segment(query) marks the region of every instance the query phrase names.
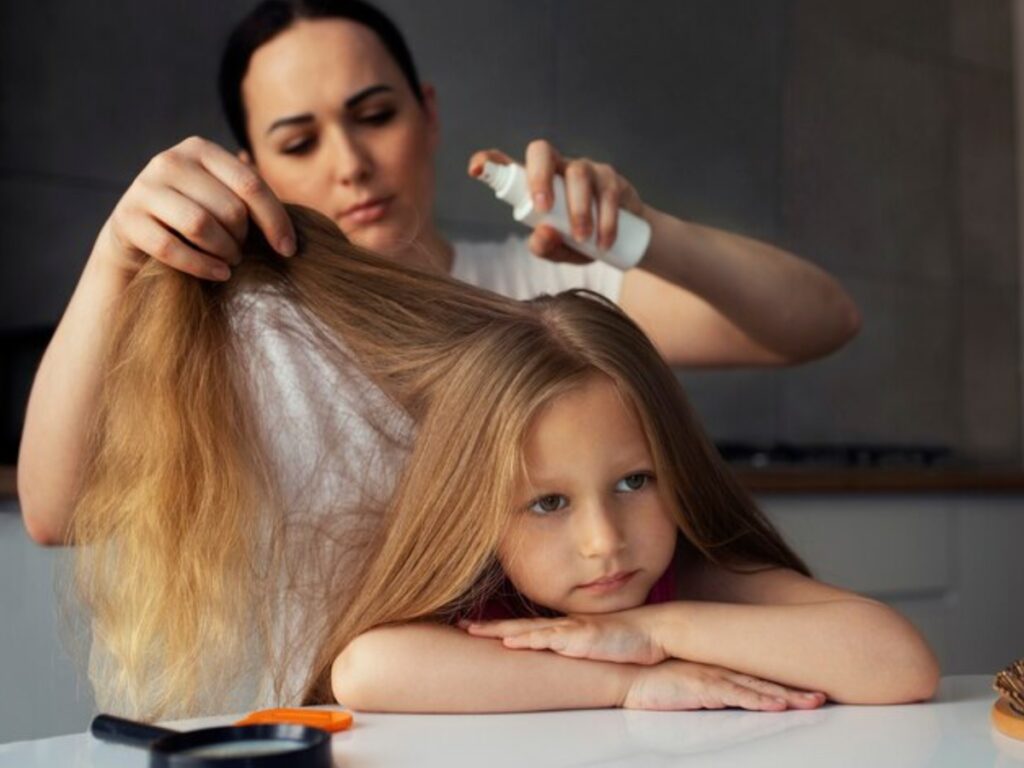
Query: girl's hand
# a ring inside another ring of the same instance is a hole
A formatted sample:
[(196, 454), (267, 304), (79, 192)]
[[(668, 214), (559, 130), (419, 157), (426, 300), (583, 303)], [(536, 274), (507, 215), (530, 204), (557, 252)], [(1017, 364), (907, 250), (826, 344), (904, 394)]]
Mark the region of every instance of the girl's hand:
[[(611, 166), (584, 158), (565, 158), (546, 140), (535, 140), (527, 146), (524, 166), (536, 209), (546, 212), (551, 209), (554, 199), (552, 179), (557, 172), (564, 177), (567, 203), (574, 239), (588, 240), (596, 229), (599, 248), (609, 249), (616, 240), (617, 210), (621, 207), (639, 216), (643, 216), (644, 206), (635, 188)], [(528, 240), (532, 253), (550, 260), (587, 264), (591, 259), (565, 245), (558, 231), (546, 225), (539, 225)], [(515, 161), (500, 150), (491, 149), (474, 152), (469, 163), (469, 174), (475, 177), (480, 174), (486, 161), (508, 164)]]
[(295, 235), (290, 221), (281, 203), (254, 169), (218, 145), (197, 137), (192, 137), (155, 156), (135, 179), (118, 203), (101, 231), (93, 253), (97, 260), (131, 278), (150, 256), (180, 271), (209, 280), (226, 280), (230, 275), (229, 266), (239, 264), (250, 216), (278, 251), (285, 255), (294, 253)]
[(749, 710), (778, 711), (788, 709), (814, 709), (821, 706), (826, 700), (825, 694), (800, 691), (723, 668), (685, 661), (671, 660), (652, 667), (638, 669), (622, 704), (627, 709), (664, 710), (720, 709), (728, 707), (736, 707)]
[(649, 612), (640, 608), (606, 614), (580, 615), (552, 618), (502, 620), (478, 623), (460, 622), (460, 626), (471, 635), (501, 639), (505, 647), (515, 649), (550, 650), (567, 657), (646, 665), (657, 664), (667, 658), (665, 651), (653, 640), (647, 619)]

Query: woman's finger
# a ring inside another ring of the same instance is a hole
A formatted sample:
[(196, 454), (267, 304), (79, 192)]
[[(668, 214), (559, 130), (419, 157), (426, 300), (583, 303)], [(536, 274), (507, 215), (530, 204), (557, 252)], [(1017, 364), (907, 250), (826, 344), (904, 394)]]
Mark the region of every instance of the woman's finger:
[(468, 174), (473, 177), (477, 177), (482, 173), (485, 162), (493, 162), (507, 165), (515, 162), (510, 156), (498, 149), (492, 148), (475, 152), (470, 158), (468, 166)]
[(231, 274), (230, 268), (223, 262), (188, 245), (159, 222), (148, 216), (137, 216), (128, 227), (128, 236), (130, 245), (145, 254), (177, 270), (202, 279), (217, 281), (227, 280)]
[(196, 249), (235, 266), (241, 259), (239, 244), (212, 213), (191, 199), (169, 187), (156, 186), (146, 190), (146, 206), (151, 216)]
[(550, 261), (577, 264), (585, 264), (594, 261), (580, 252), (566, 246), (559, 232), (548, 225), (540, 225), (533, 232), (528, 241), (528, 246), (531, 252)]
[(594, 197), (595, 183), (592, 166), (588, 161), (575, 160), (568, 163), (565, 170), (566, 201), (574, 239), (582, 242), (588, 240), (593, 232)]
[(597, 238), (598, 246), (604, 250), (610, 249), (614, 243), (617, 236), (618, 213), (621, 203), (621, 187), (618, 176), (610, 166), (597, 165), (594, 170), (594, 175), (598, 192), (597, 220)]
[(294, 255), (296, 245), (295, 234), (291, 221), (281, 202), (254, 169), (214, 143), (195, 138), (195, 144), (189, 147), (196, 155), (204, 167), (245, 203), (251, 217), (275, 250), (286, 256)]
[(544, 140), (534, 140), (527, 145), (525, 156), (525, 168), (528, 186), (536, 208), (540, 211), (545, 212), (550, 210), (554, 200), (553, 179), (555, 174), (562, 170), (564, 165), (560, 153), (548, 142)]
[(194, 172), (181, 174), (168, 182), (168, 186), (195, 202), (213, 215), (240, 248), (244, 243), (248, 232), (249, 222), (249, 212), (244, 202), (231, 190), (216, 177), (207, 171), (204, 167), (196, 165)]

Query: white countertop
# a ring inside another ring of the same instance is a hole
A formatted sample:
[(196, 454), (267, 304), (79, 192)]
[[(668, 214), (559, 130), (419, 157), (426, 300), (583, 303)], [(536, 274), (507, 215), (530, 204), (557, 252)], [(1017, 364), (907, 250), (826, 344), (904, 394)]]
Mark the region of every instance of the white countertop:
[[(771, 766), (799, 767), (902, 768), (928, 766), (956, 768), (1024, 766), (1024, 742), (1012, 740), (995, 731), (990, 724), (990, 708), (995, 699), (990, 676), (944, 677), (936, 700), (925, 704), (888, 707), (827, 706), (819, 710), (766, 713), (738, 711), (652, 712), (593, 710), (497, 715), (396, 715), (356, 713), (353, 729), (333, 736), (335, 766), (353, 768), (394, 765), (494, 768), (536, 766), (668, 766), (713, 765), (717, 768)], [(4, 767), (63, 766), (110, 768), (141, 768), (147, 764), (145, 751), (98, 742), (86, 733), (0, 746), (0, 765)], [(189, 721), (181, 725), (196, 727), (225, 724), (233, 718), (221, 717)]]

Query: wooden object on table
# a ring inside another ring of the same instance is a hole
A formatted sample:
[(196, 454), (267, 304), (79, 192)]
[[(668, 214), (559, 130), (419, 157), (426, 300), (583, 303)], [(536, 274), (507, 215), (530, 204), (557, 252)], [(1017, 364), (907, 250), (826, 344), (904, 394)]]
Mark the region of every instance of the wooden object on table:
[(0, 465), (0, 499), (4, 498), (15, 497), (17, 494), (16, 481), (16, 467), (12, 466)]

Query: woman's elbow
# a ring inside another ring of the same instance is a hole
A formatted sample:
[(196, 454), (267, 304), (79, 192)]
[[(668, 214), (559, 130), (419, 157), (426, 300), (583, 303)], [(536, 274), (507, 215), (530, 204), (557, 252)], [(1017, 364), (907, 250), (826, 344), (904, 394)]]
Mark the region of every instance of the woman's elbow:
[(842, 293), (822, 313), (812, 329), (793, 336), (793, 346), (789, 350), (778, 349), (773, 353), (778, 356), (771, 364), (790, 365), (798, 365), (823, 358), (841, 349), (860, 333), (862, 325), (862, 317), (858, 308), (851, 298)]
[(863, 324), (863, 317), (856, 303), (850, 297), (846, 297), (842, 307), (841, 336), (842, 338), (841, 345), (849, 342), (859, 334)]
[(24, 527), (29, 538), (37, 544), (44, 546), (59, 546), (68, 544), (68, 529), (74, 503), (68, 492), (54, 489), (52, 478), (40, 477), (38, 472), (33, 472), (32, 462), (23, 455), (19, 457), (16, 473), (16, 493)]
[(825, 356), (839, 350), (855, 338), (859, 333), (862, 327), (863, 321), (861, 313), (855, 302), (843, 291), (836, 301), (831, 328), (827, 338), (823, 338), (823, 348), (815, 350), (814, 358)]
[(67, 532), (60, 527), (47, 520), (46, 516), (40, 514), (35, 504), (31, 499), (27, 499), (25, 494), (19, 493), (19, 506), (21, 510), (23, 524), (29, 538), (36, 544), (49, 547), (67, 545)]

